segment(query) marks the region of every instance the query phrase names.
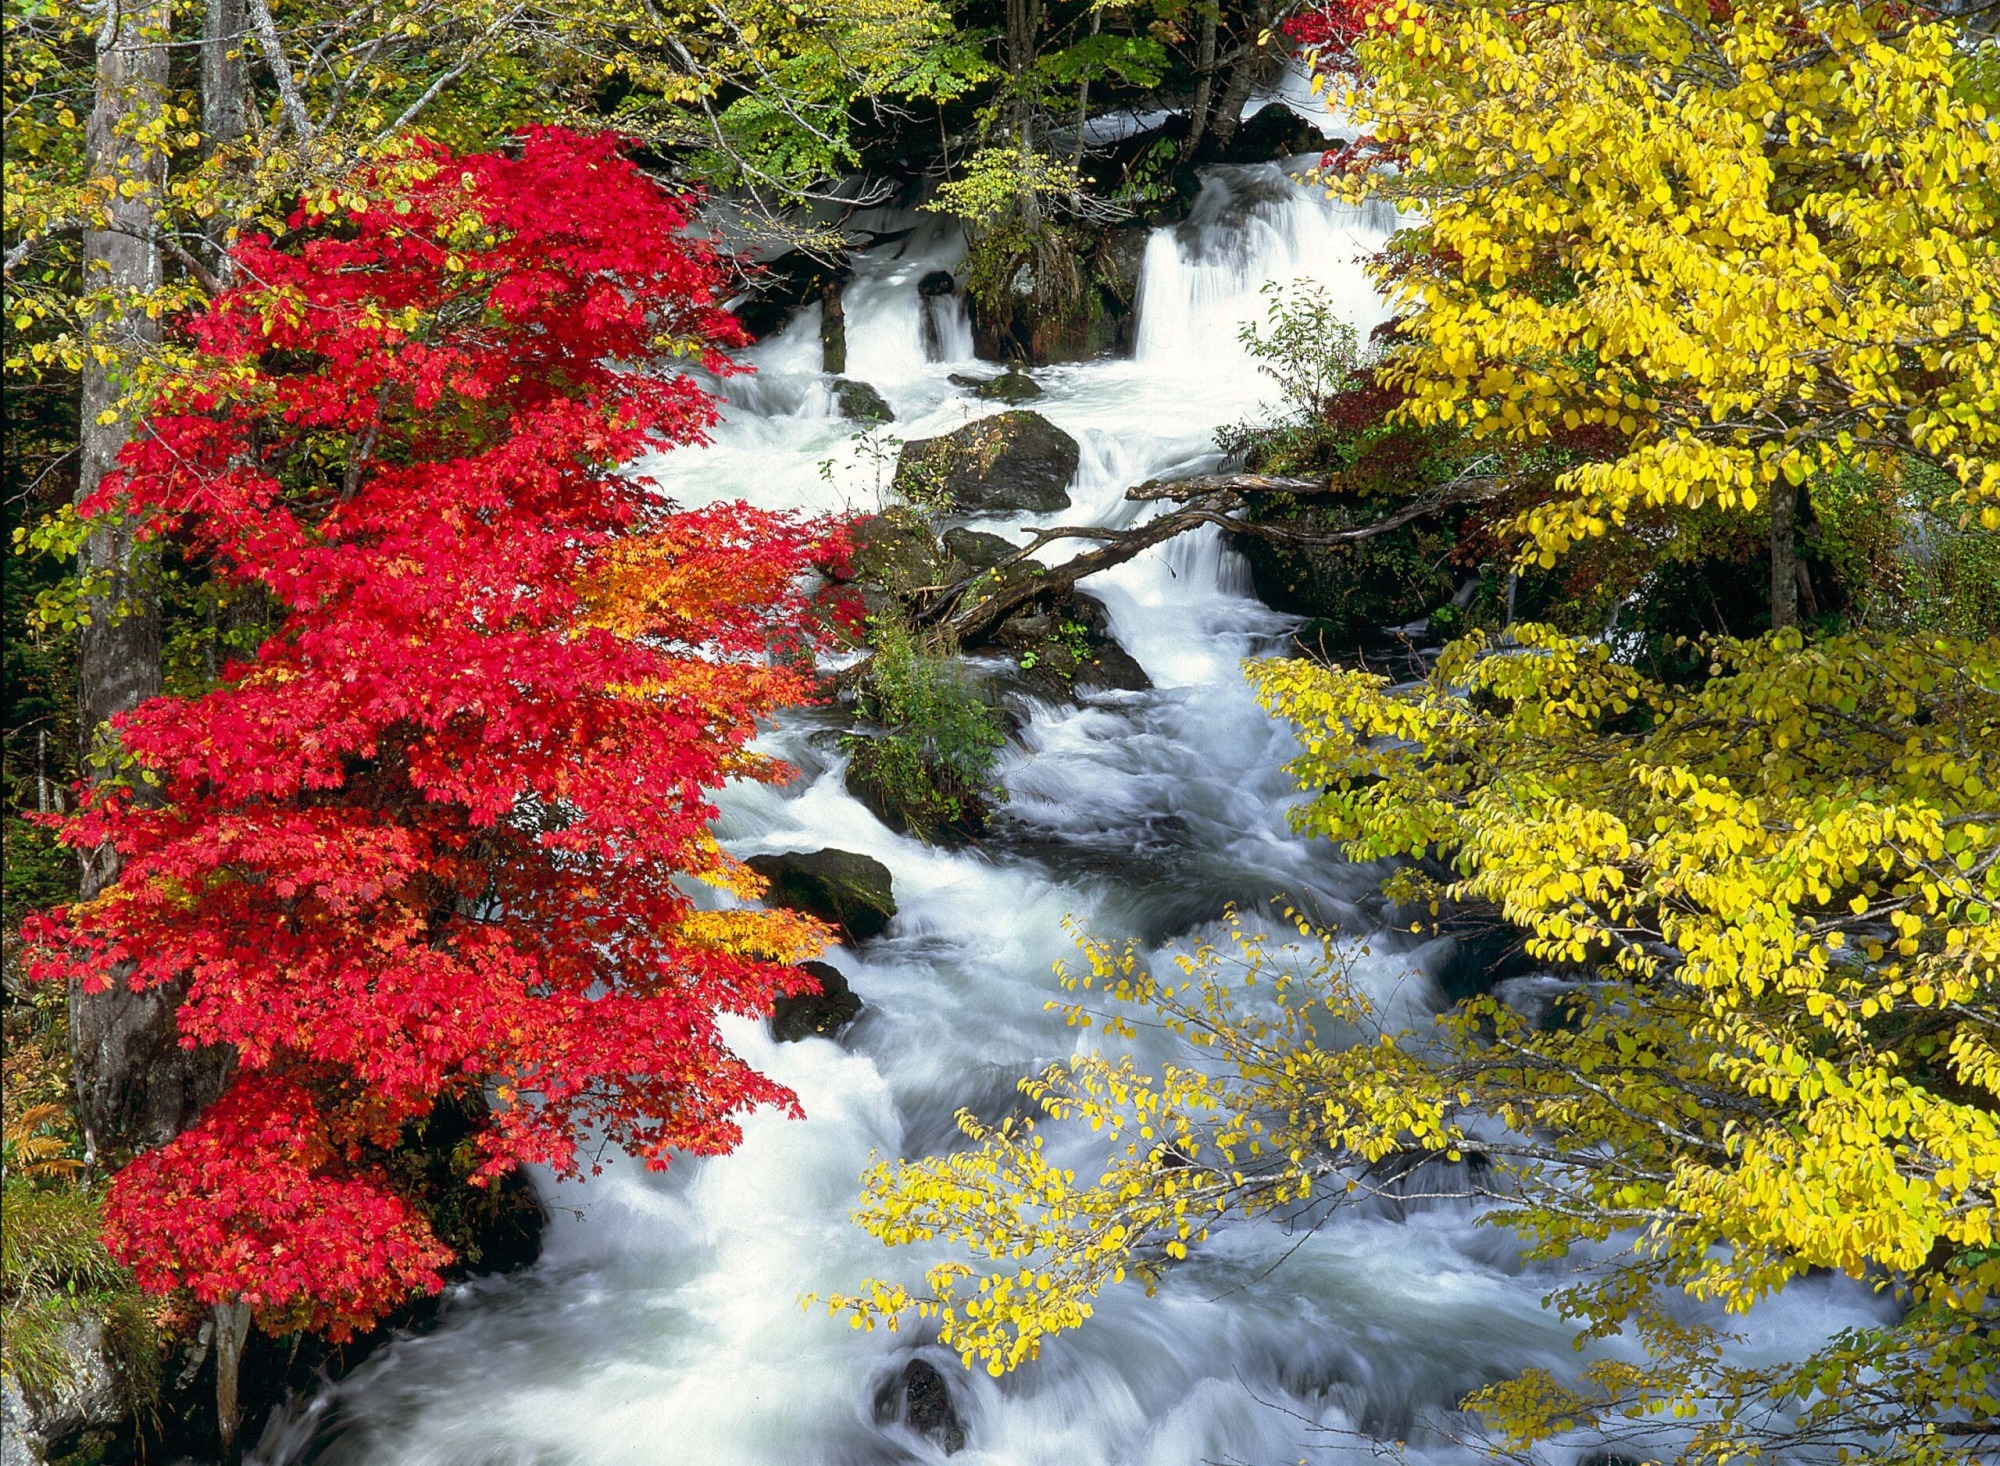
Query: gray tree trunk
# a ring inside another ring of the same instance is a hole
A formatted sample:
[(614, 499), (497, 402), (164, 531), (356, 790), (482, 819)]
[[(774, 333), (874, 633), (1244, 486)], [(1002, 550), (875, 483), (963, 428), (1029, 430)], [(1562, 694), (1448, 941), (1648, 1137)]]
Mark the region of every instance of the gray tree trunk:
[[(247, 133), (246, 60), (247, 33), (244, 0), (205, 0), (200, 51), (203, 149), (210, 157), (231, 147)], [(219, 209), (208, 226), (210, 263), (225, 284), (230, 273), (226, 244), (230, 213)]]
[(1797, 626), (1799, 618), (1799, 592), (1800, 568), (1796, 551), (1796, 520), (1798, 493), (1797, 487), (1781, 478), (1773, 484), (1771, 500), (1771, 622), (1773, 630)]
[(1181, 159), (1185, 161), (1194, 157), (1206, 133), (1211, 105), (1216, 58), (1219, 0), (1204, 0), (1200, 8), (1200, 28), (1198, 38), (1196, 64), (1197, 78), (1196, 89), (1189, 113), (1189, 131), (1181, 149)]
[(1008, 0), (1006, 7), (1005, 61), (1011, 78), (1009, 112), (1010, 130), (1023, 168), (1017, 202), (1022, 228), (1031, 235), (1038, 232), (1043, 222), (1043, 205), (1028, 176), (1035, 150), (1034, 107), (1032, 76), (1037, 55), (1043, 14), (1041, 0)]
[(216, 1304), (213, 1311), (216, 1366), (217, 1416), (223, 1462), (228, 1463), (238, 1460), (237, 1437), (243, 1420), (239, 1388), (241, 1358), (249, 1333), (252, 1311), (246, 1303)]
[[(85, 136), (90, 172), (109, 198), (103, 225), (83, 236), (84, 289), (98, 298), (89, 327), (95, 347), (82, 373), (79, 496), (90, 496), (113, 467), (133, 428), (126, 398), (134, 364), (159, 342), (159, 325), (143, 307), (164, 281), (155, 230), (166, 182), (166, 156), (132, 136), (167, 103), (170, 9), (166, 0), (110, 0), (97, 48), (95, 101)], [(178, 992), (133, 993), (116, 981), (96, 995), (74, 986), (69, 997), (73, 1069), (87, 1154), (94, 1165), (174, 1137), (221, 1087), (218, 1063), (179, 1049), (175, 1017)], [(159, 591), (134, 526), (112, 513), (99, 519), (80, 556), (88, 621), (81, 638), (78, 680), (85, 769), (94, 780), (115, 776), (118, 755), (106, 722), (158, 692), (161, 685)], [(119, 857), (108, 846), (86, 854), (80, 892), (87, 901), (118, 879)]]
[(1245, 48), (1230, 71), (1227, 82), (1208, 126), (1217, 149), (1227, 148), (1241, 124), (1244, 107), (1273, 54), (1270, 45), (1260, 40), (1270, 28), (1273, 14), (1272, 0), (1255, 0), (1246, 17)]

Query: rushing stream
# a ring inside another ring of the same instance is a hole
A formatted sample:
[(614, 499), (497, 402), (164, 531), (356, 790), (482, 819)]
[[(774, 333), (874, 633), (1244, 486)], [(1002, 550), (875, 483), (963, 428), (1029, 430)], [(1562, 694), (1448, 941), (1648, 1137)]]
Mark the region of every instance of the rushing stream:
[[(1063, 923), (1172, 943), (1234, 903), (1253, 913), (1279, 893), (1352, 931), (1376, 877), (1285, 831), (1287, 734), (1257, 710), (1239, 672), (1244, 657), (1278, 649), (1291, 622), (1252, 599), (1242, 562), (1205, 530), (1084, 583), (1155, 690), (1089, 694), (1084, 707), (1031, 705), (1000, 770), (1010, 797), (992, 839), (969, 851), (938, 851), (890, 832), (844, 791), (830, 714), (797, 713), (765, 741), (802, 771), (790, 786), (726, 791), (720, 833), (738, 854), (836, 847), (874, 855), (892, 869), (900, 914), (883, 937), (831, 955), (868, 1007), (841, 1039), (775, 1045), (760, 1024), (731, 1021), (737, 1051), (797, 1092), (809, 1119), (752, 1116), (737, 1153), (652, 1174), (620, 1162), (586, 1185), (542, 1183), (553, 1217), (542, 1258), (531, 1270), (459, 1286), (434, 1331), (390, 1343), (350, 1377), (279, 1414), (253, 1457), (264, 1464), (843, 1466), (941, 1460), (938, 1445), (896, 1420), (877, 1421), (876, 1395), (919, 1352), (947, 1375), (968, 1439), (955, 1462), (1157, 1466), (1374, 1458), (1365, 1434), (1408, 1439), (1418, 1460), (1472, 1459), (1438, 1424), (1465, 1391), (1530, 1365), (1577, 1370), (1567, 1329), (1539, 1305), (1552, 1279), (1522, 1269), (1507, 1238), (1455, 1206), (1357, 1209), (1310, 1233), (1262, 1222), (1228, 1229), (1148, 1298), (1135, 1286), (1111, 1290), (1092, 1323), (1004, 1381), (968, 1373), (919, 1331), (863, 1333), (798, 1302), (878, 1275), (920, 1281), (925, 1254), (884, 1251), (848, 1220), (871, 1153), (917, 1155), (950, 1144), (956, 1108), (1001, 1109), (1017, 1078), (1073, 1051), (1079, 1035), (1048, 1011), (1054, 962), (1074, 951)], [(1326, 285), (1364, 336), (1382, 312), (1359, 267), (1395, 222), (1328, 203), (1271, 167), (1215, 169), (1188, 224), (1155, 232), (1145, 258), (1136, 357), (1038, 371), (1047, 396), (1031, 404), (1082, 443), (1073, 508), (1041, 522), (1122, 524), (1151, 509), (1122, 499), (1133, 483), (1212, 467), (1215, 428), (1258, 412), (1272, 389), (1235, 342), (1238, 322), (1262, 314), (1261, 284), (1309, 276)], [(713, 445), (648, 464), (675, 500), (871, 510), (892, 463), (861, 450), (818, 371), (817, 318), (810, 312), (750, 355), (758, 374), (729, 381), (729, 414)], [(954, 361), (927, 360), (918, 279), (958, 261), (957, 235), (921, 215), (915, 235), (861, 256), (846, 301), (850, 377), (874, 384), (896, 410), (895, 436), (929, 437), (993, 409), (946, 379), (973, 369), (970, 330), (950, 299), (931, 336)], [(1787, 1345), (1869, 1315), (1847, 1289), (1809, 1281), (1750, 1317), (1746, 1350)], [(1390, 951), (1357, 958), (1363, 983), (1387, 1006), (1436, 1007), (1441, 945)], [(1060, 1143), (1088, 1164), (1089, 1135)], [(1011, 535), (1027, 518), (977, 526)]]

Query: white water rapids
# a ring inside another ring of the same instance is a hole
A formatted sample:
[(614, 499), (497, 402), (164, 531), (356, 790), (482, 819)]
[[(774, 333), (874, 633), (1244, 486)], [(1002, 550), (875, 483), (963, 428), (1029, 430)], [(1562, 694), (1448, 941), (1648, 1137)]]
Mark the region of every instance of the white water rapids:
[[(760, 1023), (730, 1023), (737, 1051), (800, 1095), (807, 1120), (754, 1115), (737, 1153), (653, 1174), (623, 1162), (582, 1186), (540, 1181), (554, 1218), (537, 1265), (454, 1288), (438, 1327), (388, 1344), (350, 1376), (279, 1413), (251, 1458), (268, 1466), (612, 1466), (858, 1466), (941, 1460), (937, 1444), (874, 1410), (875, 1395), (917, 1352), (944, 1371), (967, 1432), (963, 1466), (1181, 1466), (1375, 1458), (1367, 1435), (1408, 1440), (1418, 1461), (1474, 1460), (1452, 1437), (1450, 1407), (1471, 1388), (1535, 1364), (1574, 1374), (1568, 1329), (1540, 1306), (1555, 1277), (1523, 1269), (1508, 1238), (1452, 1206), (1355, 1209), (1310, 1232), (1265, 1221), (1228, 1228), (1147, 1298), (1135, 1285), (1110, 1290), (1091, 1323), (1004, 1380), (966, 1372), (920, 1330), (864, 1333), (799, 1303), (883, 1275), (916, 1283), (940, 1253), (883, 1249), (848, 1220), (870, 1155), (919, 1155), (951, 1145), (955, 1109), (1003, 1110), (1017, 1079), (1074, 1050), (1081, 1037), (1043, 1006), (1057, 991), (1050, 966), (1074, 951), (1063, 924), (1165, 944), (1215, 920), (1229, 901), (1253, 913), (1281, 892), (1324, 920), (1353, 920), (1377, 877), (1286, 831), (1288, 735), (1255, 707), (1239, 670), (1243, 657), (1279, 649), (1290, 622), (1252, 599), (1242, 563), (1206, 530), (1084, 583), (1156, 690), (1091, 695), (1084, 707), (1019, 706), (1027, 721), (1000, 768), (1010, 798), (991, 841), (963, 852), (932, 849), (888, 831), (844, 791), (831, 714), (799, 712), (765, 742), (802, 771), (791, 786), (726, 790), (719, 834), (739, 854), (832, 847), (872, 854), (892, 870), (900, 913), (883, 937), (830, 955), (868, 1006), (841, 1039), (774, 1045)], [(1121, 497), (1133, 483), (1212, 467), (1216, 427), (1258, 412), (1271, 388), (1235, 341), (1267, 281), (1320, 280), (1364, 336), (1382, 312), (1359, 266), (1395, 222), (1328, 203), (1275, 167), (1214, 169), (1187, 225), (1155, 231), (1145, 258), (1136, 358), (1040, 370), (1039, 410), (1082, 443), (1073, 508), (1040, 522), (1122, 524), (1147, 511)], [(733, 499), (820, 511), (873, 509), (894, 460), (859, 452), (819, 370), (815, 314), (749, 354), (758, 374), (728, 382), (729, 415), (712, 446), (647, 465), (683, 505)], [(914, 440), (996, 409), (946, 380), (991, 364), (926, 360), (918, 279), (962, 254), (956, 235), (923, 215), (916, 235), (861, 256), (846, 302), (850, 376), (877, 386), (897, 412), (892, 434)], [(1847, 1286), (1808, 1280), (1743, 1324), (1747, 1357), (1790, 1348), (1873, 1315)], [(1394, 953), (1384, 941), (1356, 969), (1378, 1000), (1410, 1012), (1436, 1007), (1441, 944)], [(971, 356), (965, 320), (948, 312), (935, 333), (949, 355)], [(1051, 1140), (1081, 1173), (1095, 1152), (1089, 1134)], [(1550, 1453), (1562, 1466), (1594, 1448), (1580, 1439)], [(977, 524), (1010, 535), (1027, 519)]]

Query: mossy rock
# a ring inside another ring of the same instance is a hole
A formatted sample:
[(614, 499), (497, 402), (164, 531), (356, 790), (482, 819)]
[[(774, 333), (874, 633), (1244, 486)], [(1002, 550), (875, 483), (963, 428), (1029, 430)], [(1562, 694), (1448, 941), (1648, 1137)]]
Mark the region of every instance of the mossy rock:
[(894, 420), (895, 414), (881, 393), (869, 383), (846, 378), (835, 378), (831, 384), (841, 415), (848, 420), (866, 423), (886, 423)]
[(1016, 553), (1021, 547), (998, 535), (962, 527), (951, 527), (942, 536), (943, 547), (955, 562), (971, 571), (989, 571)]
[(923, 514), (906, 506), (894, 506), (880, 513), (855, 520), (849, 533), (853, 549), (848, 568), (849, 579), (898, 594), (950, 579), (950, 560)]
[(974, 396), (983, 400), (996, 400), (1015, 405), (1041, 397), (1044, 390), (1027, 373), (1019, 370), (1010, 370), (994, 377), (982, 378), (953, 373), (948, 378), (953, 384), (969, 389)]
[(845, 784), (848, 792), (893, 831), (933, 844), (958, 846), (984, 835), (991, 813), (991, 799), (985, 790), (974, 788), (952, 770), (914, 755), (901, 739), (856, 737), (849, 741)]
[(819, 917), (840, 928), (850, 940), (863, 940), (882, 933), (897, 911), (890, 871), (880, 862), (866, 855), (834, 849), (753, 856), (745, 863), (770, 882), (765, 903)]
[(1067, 490), (1081, 459), (1077, 441), (1036, 412), (1015, 410), (980, 419), (944, 436), (911, 441), (903, 447), (894, 481), (895, 490), (904, 497), (924, 504), (941, 500), (961, 512), (973, 514), (1029, 512), (1045, 513), (1071, 506)]

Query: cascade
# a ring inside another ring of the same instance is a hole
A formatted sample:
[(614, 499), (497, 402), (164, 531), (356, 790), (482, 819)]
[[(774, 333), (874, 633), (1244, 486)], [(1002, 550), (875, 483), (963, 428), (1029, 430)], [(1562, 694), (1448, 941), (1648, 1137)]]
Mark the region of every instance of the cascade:
[[(1072, 1052), (1080, 1036), (1047, 1011), (1053, 963), (1073, 952), (1063, 921), (1168, 947), (1234, 904), (1253, 914), (1279, 893), (1354, 931), (1376, 876), (1286, 831), (1288, 734), (1258, 710), (1239, 672), (1243, 658), (1280, 649), (1291, 622), (1251, 599), (1240, 559), (1212, 529), (1173, 541), (1086, 583), (1155, 690), (1091, 695), (1084, 706), (1032, 706), (1000, 770), (1010, 798), (995, 838), (975, 851), (934, 850), (888, 831), (844, 792), (831, 715), (803, 709), (762, 741), (801, 770), (792, 786), (726, 790), (718, 834), (739, 855), (834, 846), (875, 856), (892, 869), (901, 914), (881, 938), (830, 954), (868, 1006), (841, 1040), (774, 1045), (760, 1023), (727, 1021), (737, 1052), (798, 1092), (809, 1119), (752, 1116), (737, 1153), (652, 1174), (619, 1158), (585, 1185), (538, 1180), (553, 1216), (543, 1257), (530, 1270), (457, 1286), (430, 1332), (392, 1341), (355, 1372), (279, 1413), (250, 1457), (264, 1466), (611, 1466), (862, 1466), (942, 1459), (933, 1441), (875, 1415), (875, 1396), (917, 1356), (941, 1370), (968, 1436), (958, 1461), (1011, 1466), (1193, 1466), (1208, 1461), (1375, 1460), (1369, 1436), (1406, 1439), (1419, 1462), (1476, 1459), (1434, 1424), (1472, 1387), (1535, 1364), (1569, 1375), (1581, 1367), (1566, 1327), (1539, 1305), (1552, 1280), (1523, 1267), (1510, 1240), (1456, 1205), (1356, 1208), (1312, 1229), (1261, 1222), (1228, 1228), (1147, 1298), (1136, 1286), (1110, 1290), (1090, 1324), (1001, 1381), (967, 1373), (921, 1331), (863, 1333), (798, 1303), (882, 1275), (916, 1282), (939, 1254), (883, 1250), (848, 1220), (870, 1154), (919, 1154), (952, 1144), (954, 1111), (1004, 1109), (1019, 1077)], [(1395, 227), (1392, 214), (1339, 207), (1264, 166), (1213, 169), (1188, 221), (1153, 233), (1145, 256), (1136, 357), (1040, 371), (1046, 395), (1032, 404), (1082, 444), (1072, 508), (1038, 522), (1123, 523), (1149, 510), (1121, 498), (1132, 483), (1213, 467), (1215, 429), (1256, 412), (1274, 390), (1235, 341), (1239, 324), (1262, 315), (1261, 285), (1305, 276), (1327, 285), (1363, 338), (1384, 314), (1359, 265)], [(759, 372), (723, 382), (729, 409), (712, 445), (642, 464), (683, 505), (734, 499), (823, 511), (872, 508), (894, 462), (855, 439), (819, 373), (817, 323), (810, 314), (749, 354)], [(928, 437), (995, 409), (946, 380), (972, 367), (970, 329), (943, 304), (927, 353), (918, 280), (961, 259), (962, 240), (926, 216), (911, 236), (861, 256), (845, 299), (851, 377), (876, 385), (895, 410), (898, 438)], [(1872, 1317), (1844, 1283), (1805, 1280), (1742, 1323), (1752, 1353)], [(1416, 1016), (1442, 1003), (1431, 974), (1445, 951), (1377, 941), (1355, 971), (1378, 1005)], [(1052, 1130), (1049, 1144), (1080, 1169), (1091, 1162), (1093, 1137)], [(1035, 519), (980, 523), (1006, 535)]]

